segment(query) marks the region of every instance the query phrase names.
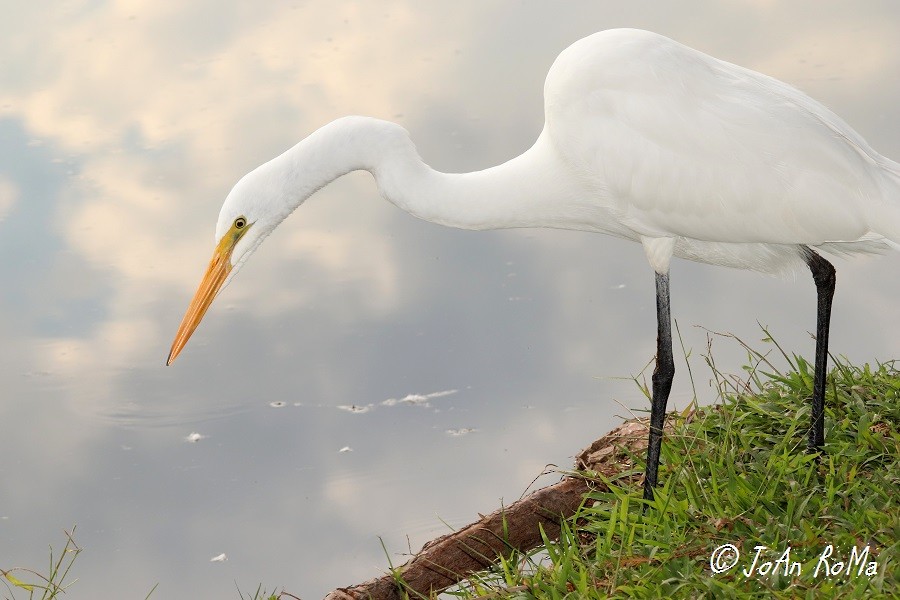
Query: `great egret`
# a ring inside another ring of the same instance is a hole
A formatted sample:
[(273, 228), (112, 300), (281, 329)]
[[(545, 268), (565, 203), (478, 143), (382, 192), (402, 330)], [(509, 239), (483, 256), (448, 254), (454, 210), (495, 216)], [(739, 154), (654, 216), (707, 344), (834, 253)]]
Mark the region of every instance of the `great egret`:
[(669, 263), (673, 256), (706, 263), (773, 273), (809, 267), (817, 289), (816, 353), (809, 449), (815, 451), (825, 443), (823, 410), (830, 315), (836, 270), (817, 250), (835, 253), (879, 252), (900, 245), (900, 165), (874, 151), (863, 138), (831, 111), (798, 90), (778, 80), (714, 58), (655, 33), (620, 28), (590, 35), (564, 50), (551, 67), (544, 86), (545, 126), (532, 148), (502, 165), (473, 173), (449, 174), (434, 171), (421, 160), (406, 130), (391, 122), (356, 116), (341, 118), (319, 129), (287, 151), (244, 176), (227, 196), (218, 218), (214, 255), (174, 339), (167, 365), (178, 356), (220, 289), (229, 281), (269, 233), (315, 191), (351, 170), (371, 171), (382, 196), (416, 217), (443, 225), (469, 229), (546, 227), (600, 232), (640, 242), (655, 273), (658, 329), (656, 365), (652, 378), (651, 418), (644, 496), (651, 500), (656, 483), (665, 411), (674, 374), (669, 303)]

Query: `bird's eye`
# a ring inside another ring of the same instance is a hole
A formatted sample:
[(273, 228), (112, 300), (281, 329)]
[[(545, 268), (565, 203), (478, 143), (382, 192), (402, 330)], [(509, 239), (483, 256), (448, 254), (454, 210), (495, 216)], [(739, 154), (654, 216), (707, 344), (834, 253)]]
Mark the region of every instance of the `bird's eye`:
[(247, 222), (245, 217), (239, 217), (235, 219), (234, 223), (234, 227), (239, 230), (242, 229), (246, 226)]

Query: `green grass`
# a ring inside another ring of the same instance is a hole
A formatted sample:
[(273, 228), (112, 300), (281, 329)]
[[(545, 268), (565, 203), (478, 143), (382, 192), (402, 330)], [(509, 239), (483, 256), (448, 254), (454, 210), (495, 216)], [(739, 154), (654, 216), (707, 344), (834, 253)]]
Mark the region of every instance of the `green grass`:
[[(14, 600), (18, 598), (27, 598), (31, 600), (60, 600), (65, 597), (65, 593), (77, 580), (70, 580), (70, 572), (78, 555), (83, 551), (74, 541), (74, 526), (71, 533), (65, 532), (66, 542), (61, 552), (54, 558), (54, 548), (50, 547), (50, 564), (46, 575), (35, 569), (20, 567), (14, 567), (7, 570), (0, 568), (0, 580), (6, 588), (5, 600)], [(284, 591), (268, 593), (260, 584), (252, 595), (246, 595), (238, 588), (237, 592), (241, 600), (284, 600), (298, 598)], [(148, 600), (157, 588), (157, 583), (144, 598)]]
[(6, 598), (15, 598), (14, 590), (18, 590), (23, 594), (27, 593), (26, 597), (30, 599), (52, 600), (57, 598), (67, 590), (76, 580), (68, 581), (70, 570), (77, 556), (82, 550), (75, 542), (73, 537), (75, 529), (73, 526), (72, 532), (65, 532), (66, 542), (61, 552), (54, 557), (54, 549), (50, 547), (49, 569), (45, 575), (36, 570), (22, 567), (14, 567), (7, 569), (0, 568), (0, 576), (7, 592)]
[(238, 593), (241, 599), (242, 600), (285, 600), (289, 598), (296, 599), (297, 597), (284, 591), (268, 593), (260, 584), (257, 588), (252, 596), (245, 596), (238, 587)]
[[(35, 569), (22, 567), (14, 567), (7, 569), (0, 568), (0, 582), (5, 588), (4, 600), (14, 600), (18, 598), (27, 598), (31, 600), (61, 600), (69, 589), (78, 579), (70, 579), (70, 572), (78, 555), (84, 550), (74, 541), (75, 526), (71, 532), (65, 532), (66, 542), (61, 552), (55, 556), (51, 545), (50, 550), (50, 561), (48, 570), (44, 573)], [(279, 600), (296, 599), (297, 597), (284, 591), (268, 593), (260, 584), (252, 595), (245, 596), (238, 587), (237, 593), (242, 600)], [(149, 599), (157, 587), (157, 583), (146, 596), (145, 600)], [(110, 598), (119, 595), (111, 593)]]
[[(4, 600), (15, 600), (21, 598), (28, 598), (28, 600), (61, 600), (72, 585), (76, 583), (78, 579), (71, 579), (70, 572), (78, 555), (84, 550), (74, 541), (75, 526), (71, 532), (65, 532), (66, 542), (61, 552), (55, 556), (51, 545), (49, 552), (50, 556), (49, 569), (44, 573), (36, 569), (21, 567), (14, 567), (7, 569), (0, 568), (0, 583), (2, 583), (6, 593), (1, 596)], [(252, 595), (245, 596), (238, 587), (237, 593), (242, 600), (285, 600), (298, 598), (284, 591), (268, 593), (260, 584)], [(157, 588), (157, 583), (144, 598), (148, 600)], [(110, 592), (110, 597), (120, 597), (121, 594)], [(123, 593), (127, 597), (129, 593)]]
[[(790, 368), (780, 373), (765, 356), (746, 347), (752, 360), (743, 377), (725, 377), (707, 356), (720, 401), (678, 421), (674, 433), (665, 437), (659, 490), (651, 507), (645, 507), (639, 487), (633, 480), (607, 481), (611, 491), (593, 493), (576, 516), (567, 522), (559, 541), (545, 540), (545, 547), (533, 553), (508, 556), (494, 571), (483, 573), (448, 593), (463, 598), (595, 598), (618, 597), (655, 598), (900, 598), (900, 579), (896, 570), (900, 551), (900, 373), (894, 363), (858, 367), (833, 359), (826, 399), (826, 453), (819, 460), (805, 452), (813, 369), (803, 358), (785, 356)], [(728, 543), (716, 566), (725, 568), (739, 551), (736, 567), (713, 573), (710, 555)], [(757, 546), (763, 546), (756, 567), (752, 568)], [(644, 456), (635, 457), (637, 469), (643, 469)]]

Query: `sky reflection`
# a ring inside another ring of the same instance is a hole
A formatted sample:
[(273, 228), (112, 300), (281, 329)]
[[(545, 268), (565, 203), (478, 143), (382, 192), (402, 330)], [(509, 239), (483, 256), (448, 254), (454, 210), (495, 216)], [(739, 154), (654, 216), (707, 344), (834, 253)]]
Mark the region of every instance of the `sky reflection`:
[[(335, 117), (357, 113), (395, 120), (409, 129), (424, 158), (441, 171), (464, 171), (495, 165), (528, 148), (542, 127), (542, 79), (559, 50), (586, 34), (618, 25), (652, 29), (722, 58), (785, 79), (830, 106), (887, 156), (900, 159), (900, 5), (832, 2), (534, 3), (195, 2), (179, 8), (144, 1), (19, 3), (6, 9), (0, 32), (0, 342), (0, 567), (45, 565), (47, 544), (62, 545), (62, 529), (77, 524), (81, 546), (71, 598), (142, 597), (159, 581), (154, 598), (237, 597), (234, 581), (244, 590), (282, 585), (305, 599), (378, 574), (388, 566), (378, 536), (395, 555), (520, 495), (548, 463), (568, 467), (574, 453), (646, 403), (631, 380), (654, 356), (653, 277), (639, 246), (593, 234), (555, 231), (460, 232), (418, 221), (379, 199), (369, 175), (351, 174), (314, 196), (268, 240), (214, 305), (174, 368), (163, 367), (171, 339), (209, 256), (216, 215), (226, 193), (241, 175)], [(675, 261), (672, 270), (673, 305), (702, 400), (712, 400), (702, 359), (709, 330), (730, 331), (755, 344), (766, 324), (784, 347), (811, 356), (815, 290), (805, 273), (794, 282)], [(856, 361), (888, 360), (900, 355), (900, 260), (895, 256), (839, 260), (831, 349)], [(745, 357), (736, 343), (714, 340), (718, 367), (737, 373)], [(672, 399), (685, 406), (693, 392), (681, 359)], [(453, 391), (422, 406), (385, 400)], [(373, 410), (357, 414), (338, 407), (372, 405)]]

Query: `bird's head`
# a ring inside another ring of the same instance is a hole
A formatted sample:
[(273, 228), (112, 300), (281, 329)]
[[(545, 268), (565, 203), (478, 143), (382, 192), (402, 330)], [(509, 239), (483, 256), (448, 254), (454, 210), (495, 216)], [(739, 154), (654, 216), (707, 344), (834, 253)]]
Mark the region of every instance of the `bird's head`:
[(172, 345), (167, 364), (171, 364), (184, 347), (218, 293), (231, 279), (268, 234), (309, 196), (334, 179), (348, 172), (374, 164), (393, 146), (399, 146), (414, 158), (418, 158), (405, 130), (396, 125), (364, 117), (345, 117), (322, 127), (279, 156), (258, 167), (243, 177), (229, 193), (223, 205), (217, 222), (214, 253), (203, 279), (187, 310)]
[(231, 191), (221, 209), (216, 229), (216, 243), (212, 258), (197, 290), (187, 309), (172, 345), (166, 364), (170, 365), (185, 346), (216, 296), (230, 281), (253, 252), (284, 217), (273, 213), (271, 199), (275, 191), (264, 172), (257, 170), (244, 177)]

